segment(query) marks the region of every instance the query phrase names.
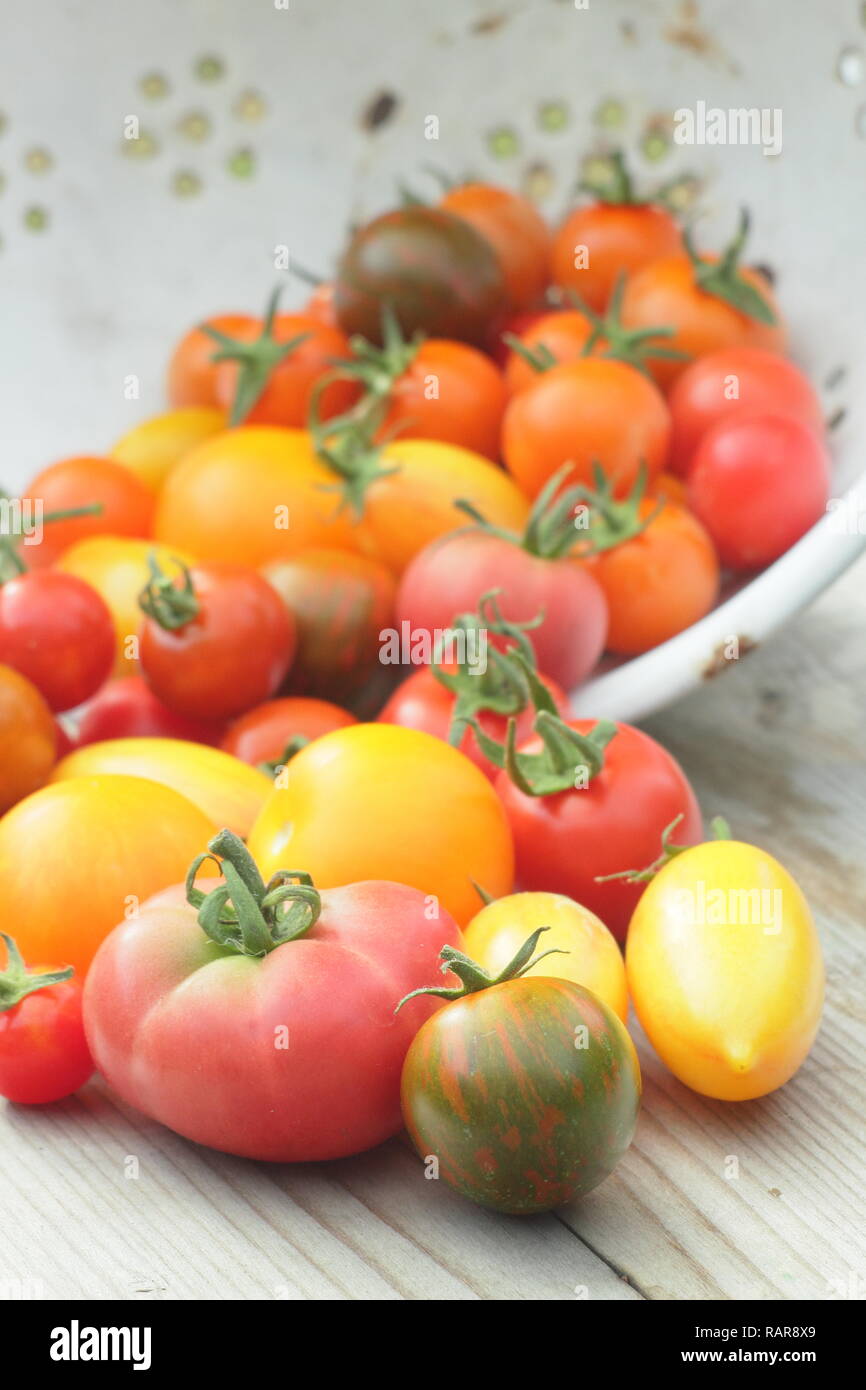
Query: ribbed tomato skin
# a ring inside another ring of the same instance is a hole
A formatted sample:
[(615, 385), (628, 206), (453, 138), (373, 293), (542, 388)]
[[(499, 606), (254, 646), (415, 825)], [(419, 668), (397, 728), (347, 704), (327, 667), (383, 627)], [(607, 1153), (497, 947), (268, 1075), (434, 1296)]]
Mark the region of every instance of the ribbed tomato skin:
[(530, 1214), (550, 1210), (590, 1191), (611, 1172), (631, 1142), (639, 1107), (642, 1082), (635, 1048), (621, 1021), (593, 993), (569, 981), (533, 976), (508, 981), (451, 1003), (424, 1024), (411, 1045), (404, 1064), (401, 1091), (404, 1121), (421, 1158), (437, 1158), (439, 1176), (463, 1195), (481, 1205), (509, 1214)]

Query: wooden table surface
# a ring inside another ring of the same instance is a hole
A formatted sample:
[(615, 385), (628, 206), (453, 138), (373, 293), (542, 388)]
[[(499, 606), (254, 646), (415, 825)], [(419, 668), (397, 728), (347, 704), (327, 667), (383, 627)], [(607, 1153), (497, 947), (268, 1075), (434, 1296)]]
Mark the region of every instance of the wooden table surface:
[(823, 1024), (813, 1052), (795, 1079), (768, 1099), (736, 1105), (704, 1100), (675, 1081), (640, 1038), (646, 1096), (634, 1144), (614, 1174), (584, 1201), (542, 1218), (505, 1218), (475, 1208), (424, 1175), (422, 1166), (402, 1139), (355, 1159), (296, 1167), (259, 1165), (198, 1148), (120, 1105), (98, 1081), (67, 1102), (40, 1109), (6, 1106), (0, 1112), (0, 1295), (96, 1299), (790, 1299), (866, 1297), (864, 1139), (864, 921), (866, 894), (866, 716), (866, 560), (771, 643), (647, 726), (685, 763), (708, 814), (724, 813), (737, 834), (774, 852), (797, 876), (816, 911), (827, 959), (829, 988)]

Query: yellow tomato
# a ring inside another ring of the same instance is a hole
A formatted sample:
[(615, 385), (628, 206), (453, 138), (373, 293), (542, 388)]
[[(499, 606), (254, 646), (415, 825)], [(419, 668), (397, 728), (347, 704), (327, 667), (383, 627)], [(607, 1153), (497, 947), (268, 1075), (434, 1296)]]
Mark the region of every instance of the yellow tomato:
[(161, 566), (174, 573), (173, 562), (194, 563), (186, 551), (160, 545), (148, 540), (109, 536), (94, 536), (75, 543), (58, 560), (55, 567), (83, 579), (100, 593), (110, 610), (115, 626), (117, 653), (114, 675), (136, 674), (140, 668), (137, 658), (137, 635), (142, 618), (137, 598), (150, 578), (148, 556), (153, 553)]
[(419, 439), (392, 442), (383, 449), (380, 458), (381, 467), (395, 470), (376, 479), (365, 492), (363, 517), (358, 526), (361, 547), (399, 575), (417, 552), (430, 542), (469, 522), (465, 514), (455, 507), (456, 500), (468, 500), (493, 525), (522, 534), (529, 511), (528, 500), (508, 473), (486, 458), (450, 443)]
[(173, 410), (149, 419), (135, 426), (118, 441), (110, 452), (110, 457), (126, 466), (154, 493), (158, 492), (167, 476), (183, 456), (201, 442), (226, 428), (226, 418), (223, 412), (207, 408), (190, 407)]
[(488, 778), (466, 756), (428, 733), (384, 724), (362, 724), (334, 731), (312, 742), (292, 759), (251, 830), (247, 844), (266, 879), (280, 869), (302, 869), (311, 873), (318, 888), (327, 888), (361, 880), (384, 879), (408, 884), (431, 896), (431, 912), (435, 914), (437, 899), (462, 926), (478, 909), (473, 879), (497, 895), (510, 891), (513, 875), (513, 846), (506, 816)]
[(254, 568), (314, 546), (358, 550), (355, 530), (348, 508), (341, 508), (334, 475), (317, 459), (309, 434), (303, 430), (252, 426), (222, 432), (189, 452), (167, 477), (157, 503), (153, 534), (168, 547), (182, 546), (200, 560), (231, 560)]
[(809, 1052), (820, 1022), (825, 977), (818, 936), (806, 901), (796, 882), (773, 857), (752, 845), (730, 841), (717, 841), (693, 847), (671, 859), (648, 885), (630, 922), (626, 952), (628, 987), (639, 1019), (660, 1057), (681, 1081), (703, 1095), (726, 1100), (750, 1100), (775, 1090), (793, 1076)]
[(96, 774), (127, 774), (160, 783), (182, 794), (220, 828), (225, 827), (244, 838), (272, 789), (272, 782), (264, 773), (221, 750), (202, 744), (166, 738), (133, 737), (95, 742), (70, 753), (58, 763), (52, 774), (53, 781)]
[[(85, 776), (48, 785), (18, 803), (0, 821), (0, 896), (4, 928), (13, 932), (25, 961), (70, 964), (83, 975), (104, 936), (152, 895), (183, 880), (190, 864), (217, 830), (212, 821), (175, 790), (132, 776)], [(215, 867), (205, 865), (202, 871), (213, 875)]]
[(628, 997), (623, 959), (615, 939), (598, 917), (568, 897), (555, 893), (535, 891), (518, 893), (494, 900), (477, 913), (465, 929), (466, 953), (490, 973), (497, 974), (511, 961), (529, 936), (540, 928), (548, 928), (538, 940), (537, 953), (555, 949), (564, 953), (547, 956), (525, 973), (568, 980), (589, 989), (627, 1022)]

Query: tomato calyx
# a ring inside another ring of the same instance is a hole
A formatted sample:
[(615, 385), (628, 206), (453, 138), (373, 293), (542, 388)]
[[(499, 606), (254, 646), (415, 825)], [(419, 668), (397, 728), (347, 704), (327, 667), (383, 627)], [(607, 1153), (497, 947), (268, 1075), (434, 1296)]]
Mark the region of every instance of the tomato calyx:
[(641, 462), (633, 489), (623, 498), (619, 499), (614, 494), (612, 485), (598, 464), (593, 465), (595, 488), (579, 487), (574, 490), (581, 492), (587, 509), (588, 525), (580, 551), (581, 557), (589, 557), (617, 547), (645, 532), (666, 505), (664, 498), (659, 498), (654, 508), (645, 516), (641, 517), (641, 506), (645, 495), (648, 479), (645, 462)]
[(642, 328), (628, 329), (622, 324), (621, 309), (627, 276), (623, 272), (618, 275), (604, 314), (600, 314), (590, 307), (574, 289), (565, 290), (566, 296), (576, 309), (587, 318), (594, 328), (583, 347), (581, 355), (620, 361), (647, 376), (651, 376), (647, 364), (647, 358), (681, 361), (691, 361), (691, 354), (667, 347), (658, 342), (674, 335), (675, 329), (669, 325), (653, 325)]
[[(532, 702), (531, 690), (524, 673), (525, 665), (535, 669), (534, 649), (525, 634), (541, 625), (543, 614), (522, 624), (504, 619), (497, 601), (502, 589), (492, 589), (479, 599), (478, 611), (459, 614), (448, 631), (439, 641), (431, 670), (438, 682), (454, 696), (455, 702), (450, 723), (448, 741), (452, 746), (459, 747), (466, 730), (476, 715), (485, 711), (502, 715), (518, 715)], [(456, 670), (449, 670), (441, 663), (445, 643), (464, 655), (456, 664)], [(506, 638), (513, 644), (511, 650), (504, 652), (486, 643), (489, 633)], [(513, 661), (512, 654), (515, 650), (521, 652), (522, 662)], [(486, 665), (482, 668), (478, 657), (483, 652)]]
[(165, 631), (180, 630), (199, 615), (201, 606), (196, 594), (189, 568), (181, 562), (177, 561), (183, 582), (179, 588), (174, 578), (163, 571), (155, 552), (150, 552), (147, 563), (152, 576), (138, 598), (139, 608)]
[[(189, 868), (185, 884), (187, 900), (197, 910), (198, 922), (207, 935), (222, 948), (238, 954), (259, 958), (285, 943), (302, 938), (313, 926), (321, 913), (321, 898), (308, 873), (291, 870), (278, 871), (266, 884), (243, 841), (229, 829), (222, 829), (208, 844), (207, 851), (197, 856)], [(196, 876), (203, 863), (213, 861), (226, 881), (206, 893), (195, 886)]]
[(475, 506), (466, 499), (456, 499), (454, 506), (469, 518), (475, 528), (515, 545), (538, 558), (555, 560), (568, 555), (577, 542), (577, 508), (583, 501), (583, 489), (577, 486), (560, 492), (574, 465), (568, 461), (547, 482), (534, 501), (522, 536), (491, 524)]
[(27, 970), (14, 938), (0, 930), (0, 936), (6, 945), (7, 955), (6, 968), (0, 972), (0, 1014), (13, 1008), (27, 996), (39, 990), (67, 981), (74, 975), (72, 966), (60, 970), (40, 972), (32, 972)]
[[(17, 523), (9, 524), (5, 519), (0, 533), (0, 585), (27, 572), (27, 567), (21, 553), (14, 543), (25, 533), (21, 524), (22, 516)], [(56, 521), (62, 521), (101, 515), (104, 509), (101, 501), (75, 507), (60, 509), (44, 513), (39, 519), (39, 524), (44, 525)], [(6, 492), (0, 489), (0, 501), (8, 503), (12, 500)]]
[[(689, 845), (679, 845), (673, 842), (671, 838), (676, 828), (684, 818), (681, 812), (661, 833), (661, 851), (657, 858), (643, 869), (628, 869), (607, 875), (595, 877), (595, 882), (600, 883), (621, 880), (629, 884), (641, 884), (651, 881), (656, 875), (669, 861), (693, 847)], [(722, 816), (716, 816), (711, 822), (714, 841), (731, 839), (730, 825)]]
[(285, 342), (279, 342), (274, 338), (273, 330), (281, 289), (277, 288), (270, 297), (259, 337), (251, 342), (246, 342), (228, 335), (208, 324), (201, 324), (201, 331), (218, 344), (220, 350), (212, 354), (211, 362), (235, 362), (239, 368), (236, 390), (229, 417), (230, 426), (235, 427), (243, 423), (264, 392), (274, 369), (310, 337), (310, 332), (303, 332)]
[(312, 741), (308, 736), (301, 734), (296, 734), (289, 738), (280, 757), (274, 760), (266, 760), (258, 764), (259, 768), (267, 775), (273, 777), (277, 776), (300, 751)]
[(737, 232), (718, 260), (712, 261), (701, 257), (697, 252), (689, 229), (683, 230), (683, 243), (692, 266), (696, 285), (706, 293), (722, 299), (744, 315), (771, 326), (776, 324), (777, 318), (768, 300), (744, 278), (739, 269), (739, 263), (750, 229), (750, 216), (747, 208), (742, 208)]
[(520, 977), (549, 954), (569, 954), (561, 948), (551, 948), (535, 956), (536, 946), (541, 936), (550, 927), (541, 927), (532, 933), (523, 944), (512, 959), (495, 977), (464, 953), (448, 945), (443, 946), (439, 954), (441, 973), (454, 973), (461, 982), (459, 987), (432, 986), (419, 988), (410, 992), (398, 1004), (393, 1012), (397, 1013), (410, 999), (420, 996), (433, 996), (453, 1001)]

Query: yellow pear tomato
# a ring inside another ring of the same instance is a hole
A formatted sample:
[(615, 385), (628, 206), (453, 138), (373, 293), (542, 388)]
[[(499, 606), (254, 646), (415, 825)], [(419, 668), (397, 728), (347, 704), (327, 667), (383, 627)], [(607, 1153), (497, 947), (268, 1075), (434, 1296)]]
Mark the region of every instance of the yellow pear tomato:
[(513, 844), (504, 811), (488, 778), (463, 754), (428, 733), (386, 724), (360, 724), (331, 732), (308, 745), (289, 762), (250, 832), (248, 846), (266, 880), (279, 869), (306, 869), (320, 889), (364, 880), (383, 879), (407, 884), (431, 896), (430, 911), (435, 915), (437, 899), (462, 926), (476, 913), (478, 898), (472, 879), (499, 895), (510, 891), (513, 877)]
[(514, 957), (529, 936), (540, 928), (548, 928), (538, 942), (537, 953), (556, 950), (563, 954), (550, 954), (531, 967), (527, 974), (569, 980), (590, 990), (626, 1021), (628, 1012), (628, 997), (624, 962), (617, 942), (602, 921), (590, 911), (564, 895), (548, 892), (536, 891), (516, 893), (490, 902), (471, 920), (465, 930), (466, 953), (491, 974), (497, 975)]
[(191, 556), (179, 548), (163, 546), (149, 540), (101, 535), (86, 538), (72, 545), (56, 562), (56, 568), (78, 576), (98, 591), (108, 606), (115, 626), (117, 653), (114, 674), (119, 675), (136, 674), (139, 669), (137, 654), (137, 636), (142, 617), (137, 598), (150, 578), (148, 558), (152, 552), (161, 567), (173, 573), (178, 561), (188, 565), (193, 563)]
[(148, 419), (135, 426), (120, 439), (110, 451), (110, 457), (121, 463), (131, 471), (154, 493), (159, 491), (167, 476), (183, 456), (201, 442), (226, 428), (226, 417), (222, 411), (195, 406), (173, 410)]
[(789, 1081), (807, 1056), (819, 1026), (824, 990), (824, 970), (817, 932), (806, 900), (792, 876), (769, 854), (746, 843), (721, 840), (692, 847), (670, 860), (647, 885), (630, 922), (626, 951), (628, 987), (639, 1019), (660, 1057), (682, 1082), (703, 1095), (725, 1100), (745, 1100), (763, 1096)]
[(207, 745), (174, 739), (149, 737), (131, 737), (92, 743), (70, 753), (57, 764), (52, 774), (53, 781), (96, 774), (126, 774), (163, 784), (182, 794), (220, 828), (225, 827), (244, 837), (272, 790), (272, 782), (264, 773), (224, 751)]

